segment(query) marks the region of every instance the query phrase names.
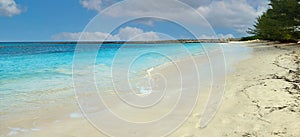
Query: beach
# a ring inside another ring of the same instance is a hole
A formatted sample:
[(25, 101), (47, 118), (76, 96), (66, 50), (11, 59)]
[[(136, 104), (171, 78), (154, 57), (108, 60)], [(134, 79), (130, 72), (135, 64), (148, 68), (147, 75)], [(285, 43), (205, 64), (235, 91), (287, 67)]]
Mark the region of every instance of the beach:
[(62, 1), (0, 0), (0, 137), (300, 137), (300, 0), (69, 0)]
[[(37, 105), (39, 112), (34, 111), (21, 114), (17, 113), (7, 116), (3, 113), (1, 130), (1, 135), (6, 136), (105, 136), (104, 131), (118, 129), (110, 132), (117, 136), (125, 135), (128, 136), (151, 136), (158, 135), (159, 131), (171, 131), (168, 126), (180, 124), (165, 136), (179, 137), (224, 136), (241, 136), (245, 137), (260, 136), (300, 136), (298, 129), (300, 128), (300, 110), (299, 106), (300, 100), (300, 80), (299, 76), (300, 50), (299, 45), (291, 44), (279, 44), (267, 42), (237, 42), (223, 45), (225, 47), (221, 53), (219, 50), (211, 52), (211, 58), (195, 55), (192, 60), (189, 58), (179, 60), (174, 63), (168, 63), (152, 68), (148, 71), (144, 72), (147, 77), (152, 76), (154, 81), (153, 92), (140, 100), (129, 95), (120, 93), (121, 97), (136, 104), (140, 103), (146, 106), (152, 103), (152, 98), (157, 99), (161, 94), (160, 90), (165, 91), (163, 95), (165, 100), (161, 101), (162, 105), (158, 105), (154, 107), (146, 107), (145, 112), (138, 109), (133, 109), (129, 106), (115, 99), (116, 93), (104, 93), (100, 95), (109, 102), (107, 106), (103, 106), (93, 107), (93, 103), (98, 103), (99, 97), (97, 92), (89, 92), (54, 101), (43, 100), (45, 103)], [(171, 110), (176, 110), (170, 119), (166, 119), (166, 123), (160, 124), (159, 122), (152, 125), (130, 127), (130, 125), (115, 124), (111, 118), (111, 113), (104, 108), (107, 107), (125, 120), (146, 123), (153, 119), (160, 121), (160, 117)], [(201, 125), (201, 120), (208, 117), (204, 114), (210, 95), (218, 95), (222, 97), (220, 101), (215, 114), (211, 115), (212, 119), (208, 118), (207, 125)], [(211, 90), (224, 85), (224, 90), (216, 90), (221, 94), (211, 94)], [(73, 93), (72, 89), (62, 89), (56, 93), (64, 92)], [(175, 103), (177, 97), (182, 97), (180, 100), (182, 104)], [(200, 80), (194, 79), (196, 70), (198, 73)], [(82, 88), (89, 91), (89, 87), (83, 83)], [(175, 104), (182, 107), (175, 109), (171, 109)], [(127, 87), (123, 87), (121, 82), (121, 89), (127, 91)], [(222, 63), (226, 64), (226, 71), (223, 67)], [(222, 61), (224, 53), (225, 62)], [(196, 94), (198, 89), (202, 91)], [(37, 102), (30, 102), (34, 105)], [(83, 78), (82, 82), (87, 82)], [(162, 80), (160, 76), (164, 76)], [(137, 133), (136, 129), (140, 129)], [(113, 135), (109, 133), (105, 135)], [(191, 113), (188, 108), (191, 108)]]
[(201, 111), (197, 111), (197, 109), (185, 124), (177, 131), (172, 136), (182, 136), (186, 137), (201, 136), (236, 136), (240, 137), (265, 136), (291, 136), (295, 137), (300, 135), (299, 128), (300, 130), (300, 113), (299, 102), (300, 104), (299, 74), (300, 50), (299, 45), (293, 44), (281, 44), (269, 43), (251, 42), (249, 43), (245, 43), (245, 45), (253, 48), (253, 50), (251, 58), (244, 60), (234, 65), (235, 69), (234, 73), (230, 74), (227, 78), (226, 88), (222, 103), (214, 118), (205, 128), (201, 128), (197, 127), (197, 122), (201, 117)]

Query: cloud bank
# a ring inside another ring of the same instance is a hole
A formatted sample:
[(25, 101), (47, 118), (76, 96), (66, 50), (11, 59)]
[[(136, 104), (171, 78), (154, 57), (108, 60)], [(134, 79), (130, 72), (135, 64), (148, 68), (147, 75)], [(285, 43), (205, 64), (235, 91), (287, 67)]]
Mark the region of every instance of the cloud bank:
[(230, 34), (224, 34), (210, 35), (206, 35), (202, 34), (204, 35), (199, 36), (199, 39), (221, 39), (234, 38), (234, 35)]
[(22, 11), (19, 7), (14, 0), (0, 0), (0, 16), (9, 16), (9, 17), (20, 14)]
[[(126, 0), (121, 4), (117, 6), (110, 7), (106, 14), (112, 17), (121, 17), (128, 16), (133, 17), (143, 15), (147, 16), (148, 15), (164, 15), (173, 18), (181, 19), (191, 23), (193, 22), (192, 18), (196, 18), (200, 16), (193, 13), (196, 11), (206, 19), (211, 24), (213, 28), (222, 28), (231, 29), (240, 34), (245, 34), (247, 28), (251, 27), (254, 22), (258, 16), (262, 14), (268, 7), (268, 0), (179, 0), (183, 3), (188, 6), (193, 8), (194, 10), (179, 5), (173, 0), (134, 0)], [(100, 7), (106, 3), (102, 0), (80, 0), (87, 2), (83, 7), (96, 10), (101, 12), (101, 8), (97, 8), (94, 6)]]
[(267, 9), (268, 5), (266, 0), (263, 0), (259, 2), (256, 0), (251, 1), (251, 3), (245, 0), (225, 0), (223, 1), (212, 1), (209, 5), (201, 6), (197, 8), (197, 11), (201, 14), (210, 22), (213, 27), (222, 28), (231, 28), (240, 33), (245, 33), (245, 32), (249, 26), (250, 27), (254, 22), (256, 18), (260, 15)]
[(160, 38), (158, 34), (154, 32), (150, 31), (151, 32), (145, 32), (141, 29), (133, 27), (124, 27), (126, 28), (121, 28), (118, 33), (119, 34), (112, 35), (108, 33), (100, 32), (77, 32), (73, 33), (65, 32), (57, 34), (53, 36), (52, 37), (53, 40), (71, 40), (92, 41), (121, 41), (119, 40), (126, 41), (130, 40), (135, 41), (148, 41), (159, 40)]

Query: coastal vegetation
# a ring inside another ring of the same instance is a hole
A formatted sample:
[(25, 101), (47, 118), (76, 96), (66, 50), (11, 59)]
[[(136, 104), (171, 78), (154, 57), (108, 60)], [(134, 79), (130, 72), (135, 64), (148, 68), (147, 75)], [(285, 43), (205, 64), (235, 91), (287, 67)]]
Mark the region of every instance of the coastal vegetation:
[(246, 32), (248, 33), (253, 35), (254, 36), (246, 37), (242, 38), (241, 40), (246, 40), (259, 39), (275, 41), (286, 42), (294, 42), (299, 40), (300, 38), (300, 0), (270, 0), (269, 9), (262, 14), (262, 15), (257, 18), (257, 20), (253, 26), (253, 28), (248, 28), (250, 29)]

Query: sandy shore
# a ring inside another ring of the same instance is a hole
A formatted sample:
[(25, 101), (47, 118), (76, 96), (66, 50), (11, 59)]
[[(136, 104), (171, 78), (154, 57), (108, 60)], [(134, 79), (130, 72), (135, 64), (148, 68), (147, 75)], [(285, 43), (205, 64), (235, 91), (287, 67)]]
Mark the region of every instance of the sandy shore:
[(240, 137), (265, 136), (281, 136), (296, 137), (300, 136), (299, 128), (300, 129), (300, 79), (300, 45), (290, 44), (258, 43), (253, 42), (251, 43), (244, 43), (248, 46), (253, 48), (252, 57), (236, 64), (235, 65), (235, 72), (231, 74), (227, 77), (226, 91), (223, 97), (223, 101), (216, 115), (206, 128), (198, 128), (197, 123), (198, 119), (201, 119), (201, 114), (196, 111), (182, 127), (171, 136), (199, 137), (197, 136), (236, 136)]
[[(248, 137), (257, 136), (287, 136), (296, 137), (300, 136), (300, 106), (300, 50), (299, 45), (288, 44), (260, 43), (250, 42), (252, 43), (241, 43), (238, 45), (245, 45), (247, 49), (251, 49), (251, 52), (235, 51), (225, 51), (227, 69), (225, 91), (219, 108), (213, 119), (203, 129), (199, 124), (203, 117), (203, 113), (210, 93), (211, 83), (211, 79), (200, 79), (201, 91), (197, 98), (197, 102), (192, 112), (187, 116), (178, 112), (170, 123), (178, 124), (176, 120), (180, 121), (180, 117), (187, 117), (186, 121), (169, 136), (179, 137), (194, 137), (211, 136), (215, 137), (226, 136)], [(74, 98), (69, 105), (64, 105), (59, 108), (49, 108), (41, 110), (43, 112), (38, 118), (20, 119), (10, 125), (16, 125), (17, 128), (13, 127), (7, 128), (3, 127), (3, 134), (10, 136), (104, 136), (83, 117)], [(154, 90), (166, 88), (166, 91), (173, 91), (164, 93), (164, 100), (173, 97), (178, 97), (176, 92), (181, 81), (177, 77), (178, 67), (171, 64), (151, 70), (152, 74), (159, 73), (164, 75), (166, 79), (162, 79), (158, 76)], [(131, 109), (121, 105), (112, 105), (111, 108), (126, 119), (144, 122), (150, 119), (154, 119), (158, 118), (169, 110), (170, 106), (174, 105), (173, 99), (168, 99), (164, 105), (152, 109), (148, 108), (145, 114), (138, 110), (134, 110), (129, 113), (123, 113)], [(183, 80), (185, 85), (183, 91), (188, 92), (197, 88), (197, 81), (193, 80), (194, 69), (189, 66), (195, 62), (188, 60), (182, 60), (176, 63), (183, 68), (178, 72), (185, 75)], [(120, 133), (127, 136), (150, 136), (153, 134), (146, 131), (137, 133), (133, 130), (127, 130), (129, 126), (118, 125), (119, 127), (116, 134)], [(111, 115), (106, 111), (92, 113), (99, 118), (93, 120), (103, 122), (109, 119)], [(196, 57), (194, 61), (196, 62), (198, 68), (210, 69), (200, 62), (207, 62), (207, 58), (200, 57)], [(163, 125), (155, 124), (151, 131), (156, 132), (169, 129)], [(148, 101), (131, 99), (130, 96), (122, 96), (136, 103), (151, 103), (151, 97)], [(185, 102), (193, 102), (192, 98), (195, 94), (186, 94), (186, 98), (181, 101)], [(206, 78), (212, 75), (209, 71), (203, 69), (203, 73), (199, 73), (200, 76)], [(93, 103), (98, 97), (93, 94), (84, 97)], [(221, 76), (216, 82), (222, 84), (223, 79)], [(153, 98), (160, 96), (159, 92), (153, 94)], [(107, 95), (109, 100), (115, 96), (114, 95)], [(221, 66), (217, 65), (215, 67), (217, 72)], [(218, 59), (218, 55), (210, 60)], [(161, 84), (167, 81), (167, 85)], [(182, 108), (182, 112), (187, 111)], [(30, 131), (23, 130), (28, 128)], [(117, 104), (121, 102), (113, 102)], [(146, 125), (145, 127), (140, 129), (146, 129)]]

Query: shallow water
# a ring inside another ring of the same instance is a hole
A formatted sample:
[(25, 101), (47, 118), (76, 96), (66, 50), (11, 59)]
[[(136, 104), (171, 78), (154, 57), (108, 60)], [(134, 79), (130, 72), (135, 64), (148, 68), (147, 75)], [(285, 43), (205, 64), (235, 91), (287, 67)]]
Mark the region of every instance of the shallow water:
[[(124, 45), (118, 44), (104, 44), (98, 49), (99, 45), (93, 44), (80, 45), (72, 44), (49, 44), (27, 43), (1, 43), (0, 54), (0, 112), (1, 134), (6, 135), (14, 135), (20, 132), (26, 132), (31, 129), (23, 129), (15, 126), (21, 125), (15, 118), (32, 118), (40, 117), (43, 113), (43, 118), (47, 118), (45, 109), (51, 108), (51, 106), (63, 106), (74, 100), (74, 91), (73, 78), (79, 76), (83, 86), (85, 82), (95, 82), (99, 91), (103, 92), (110, 92), (114, 91), (111, 78), (122, 73), (128, 72), (128, 77), (118, 77), (113, 80), (120, 81), (134, 81), (132, 85), (133, 88), (144, 94), (149, 92), (148, 87), (145, 87), (143, 81), (148, 69), (166, 63), (182, 59), (188, 56), (205, 55), (205, 52), (209, 52), (220, 48), (220, 44), (213, 43), (207, 44), (200, 43), (180, 44), (128, 44)], [(241, 46), (240, 48), (234, 48), (234, 53), (237, 57), (246, 56), (250, 49)], [(66, 115), (72, 118), (77, 118), (82, 116), (76, 112)], [(83, 66), (83, 69), (79, 69), (73, 70), (75, 63)], [(84, 76), (92, 72), (93, 79), (85, 79)], [(235, 62), (233, 58), (229, 58), (227, 63)], [(86, 87), (84, 92), (88, 92), (94, 90)], [(224, 48), (225, 52), (233, 50), (233, 48)], [(39, 131), (39, 128), (33, 127), (31, 131)], [(95, 57), (91, 55), (96, 53)]]

